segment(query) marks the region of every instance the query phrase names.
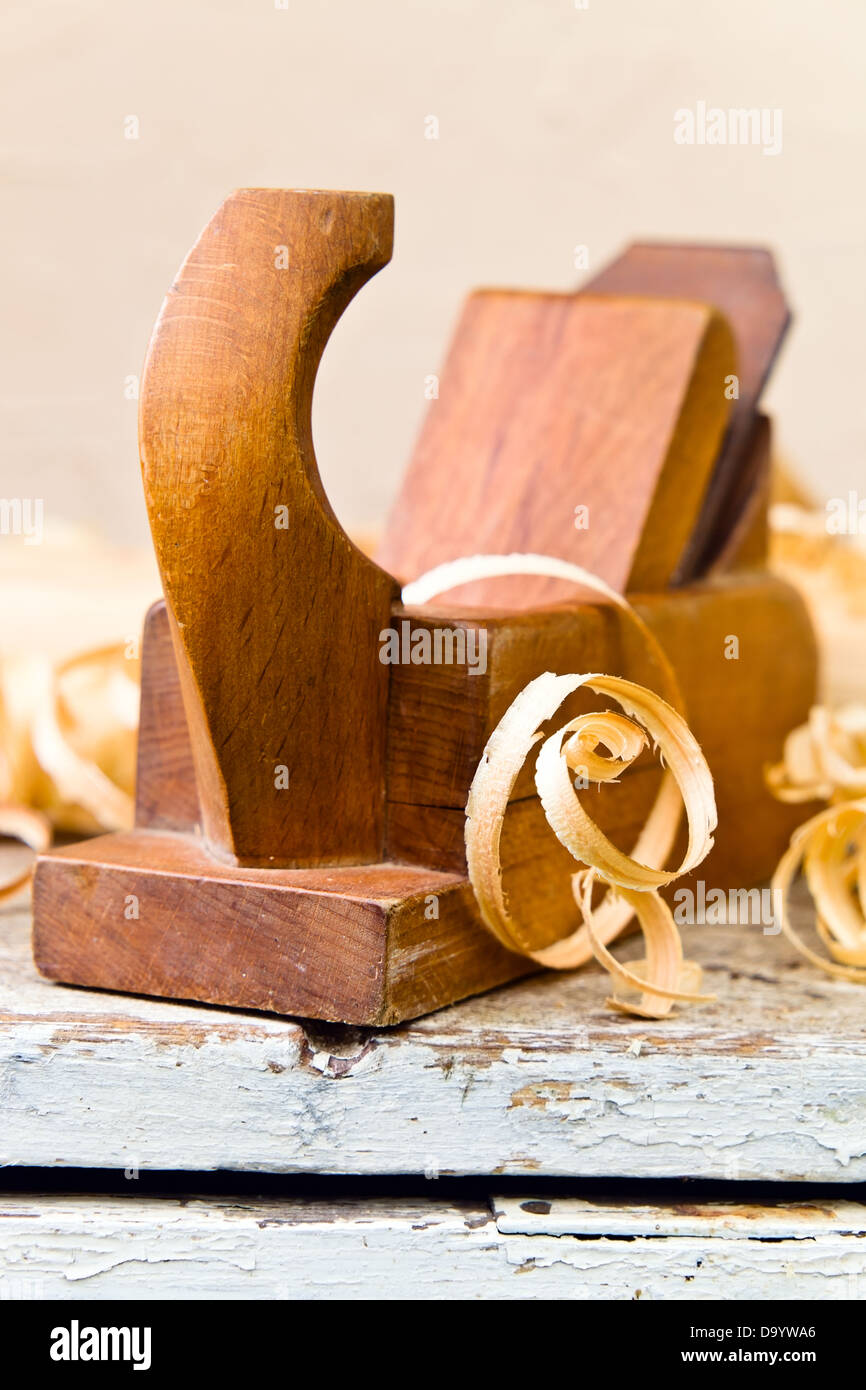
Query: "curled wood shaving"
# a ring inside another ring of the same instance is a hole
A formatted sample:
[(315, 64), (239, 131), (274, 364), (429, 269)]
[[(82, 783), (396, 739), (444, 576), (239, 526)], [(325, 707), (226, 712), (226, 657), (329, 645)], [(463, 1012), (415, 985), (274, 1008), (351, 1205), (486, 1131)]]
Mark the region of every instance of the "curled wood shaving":
[(770, 568), (797, 588), (810, 614), (820, 654), (822, 703), (833, 707), (866, 700), (866, 536), (829, 534), (827, 511), (791, 505), (775, 505), (770, 512)]
[(767, 771), (768, 784), (778, 798), (787, 801), (830, 800), (843, 795), (850, 798), (866, 795), (866, 707), (851, 705), (832, 712), (820, 706), (812, 709), (807, 723), (792, 731), (785, 740), (782, 761)]
[[(638, 919), (646, 942), (647, 956), (629, 968), (619, 963), (593, 931), (591, 901), (593, 871), (575, 875), (575, 893), (582, 893), (582, 910), (595, 956), (622, 987), (642, 992), (638, 1003), (624, 1001), (614, 996), (607, 998), (608, 1006), (616, 1010), (650, 1018), (660, 1017), (665, 1011), (658, 1001), (698, 1002), (709, 1002), (715, 996), (698, 993), (702, 973), (698, 964), (683, 959), (681, 940), (667, 903), (655, 892), (635, 892), (620, 888), (619, 894), (630, 902)], [(650, 990), (645, 989), (648, 982), (653, 986)]]
[[(808, 723), (792, 732), (785, 741), (782, 762), (766, 771), (768, 786), (779, 799), (795, 802), (823, 799), (832, 804), (797, 829), (772, 878), (773, 899), (779, 906), (779, 926), (802, 956), (831, 976), (866, 984), (866, 707), (851, 705), (834, 712), (821, 707), (811, 710)], [(823, 955), (807, 944), (792, 926), (788, 901), (793, 882), (801, 869), (815, 906), (817, 933), (829, 954)]]
[[(33, 657), (6, 660), (0, 667), (0, 835), (21, 839), (40, 854), (50, 845), (53, 827), (78, 833), (125, 828), (132, 823), (135, 748), (138, 710), (138, 662), (128, 658), (123, 644), (86, 651), (56, 666)], [(23, 887), (32, 875), (32, 867), (0, 888), (0, 900)]]
[(6, 660), (0, 667), (0, 799), (43, 811), (57, 828), (82, 833), (126, 828), (132, 823), (138, 696), (138, 662), (128, 658), (122, 644), (87, 651), (56, 666), (34, 658)]
[[(607, 1004), (620, 1011), (657, 1019), (669, 1013), (674, 1002), (702, 1002), (711, 997), (699, 994), (700, 968), (684, 960), (678, 929), (658, 890), (700, 863), (712, 847), (716, 816), (712, 779), (701, 750), (680, 713), (658, 695), (635, 683), (600, 673), (559, 675), (547, 672), (529, 683), (512, 703), (488, 741), (471, 786), (466, 809), (465, 836), (468, 872), (483, 922), (504, 946), (555, 969), (574, 968), (594, 956), (622, 989), (639, 994), (637, 1002), (615, 995)], [(539, 744), (534, 782), (550, 828), (580, 866), (571, 881), (583, 924), (571, 934), (543, 949), (533, 947), (531, 922), (523, 921), (507, 901), (502, 879), (500, 852), (502, 827), (514, 785), (528, 755)], [(425, 603), (436, 595), (479, 578), (522, 573), (553, 575), (603, 594), (623, 610), (641, 634), (677, 705), (683, 702), (673, 671), (651, 632), (625, 599), (593, 574), (566, 562), (539, 555), (475, 556), (438, 567), (403, 590), (405, 604)], [(574, 767), (598, 785), (616, 780), (652, 740), (666, 769), (658, 796), (630, 856), (613, 845), (582, 807), (571, 778)], [(615, 699), (623, 713), (605, 711), (577, 717), (546, 738), (539, 731), (572, 692), (583, 686)], [(635, 915), (646, 942), (646, 960), (623, 967), (606, 947)], [(688, 818), (688, 845), (681, 865), (673, 871), (663, 867), (673, 844), (681, 813), (681, 799)], [(592, 890), (596, 883), (606, 890), (600, 905), (592, 906)]]
[[(51, 842), (52, 832), (50, 822), (43, 814), (19, 805), (0, 804), (0, 835), (20, 840), (26, 844), (38, 854), (46, 851)], [(16, 873), (4, 882), (0, 882), (0, 902), (11, 897), (25, 886), (32, 876), (33, 868), (32, 862), (22, 871)]]

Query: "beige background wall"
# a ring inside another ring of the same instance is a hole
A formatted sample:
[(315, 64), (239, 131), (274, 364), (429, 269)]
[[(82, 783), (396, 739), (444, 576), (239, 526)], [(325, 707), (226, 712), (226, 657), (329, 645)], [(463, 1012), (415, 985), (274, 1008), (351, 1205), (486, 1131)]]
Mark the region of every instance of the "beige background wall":
[[(798, 319), (770, 395), (783, 446), (821, 498), (856, 485), (863, 472), (864, 173), (866, 130), (862, 73), (866, 12), (863, 0), (591, 0), (583, 11), (570, 0), (287, 0), (286, 10), (263, 0), (75, 0), (65, 4), (12, 0), (2, 18), (4, 165), (1, 230), (5, 305), (2, 351), (0, 496), (43, 496), (47, 515), (89, 522), (116, 540), (142, 540), (147, 533), (137, 470), (135, 403), (124, 398), (124, 379), (138, 372), (153, 319), (183, 253), (223, 196), (237, 184), (389, 189), (398, 199), (395, 262), (362, 293), (339, 326), (321, 369), (314, 419), (324, 479), (344, 523), (374, 525), (392, 496), (423, 410), (423, 377), (437, 370), (460, 299), (483, 282), (558, 288), (574, 285), (573, 247), (586, 243), (593, 269), (635, 236), (765, 242), (776, 249)], [(699, 102), (783, 109), (783, 153), (769, 158), (758, 148), (677, 146), (673, 139), (673, 112)], [(425, 116), (439, 119), (440, 139), (425, 140)], [(139, 140), (123, 138), (128, 115), (139, 117)]]

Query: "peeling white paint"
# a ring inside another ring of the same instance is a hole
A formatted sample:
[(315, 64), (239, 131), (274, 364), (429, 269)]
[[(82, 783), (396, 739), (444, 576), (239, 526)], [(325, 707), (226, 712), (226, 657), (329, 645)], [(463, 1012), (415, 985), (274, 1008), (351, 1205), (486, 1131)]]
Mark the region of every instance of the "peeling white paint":
[[(435, 1200), (308, 1203), (267, 1198), (243, 1203), (83, 1197), (18, 1197), (0, 1199), (0, 1296), (57, 1299), (331, 1298), (366, 1299), (558, 1299), (858, 1298), (865, 1290), (864, 1208), (851, 1203), (812, 1206), (809, 1210), (715, 1209), (611, 1208), (559, 1200), (553, 1203), (492, 1197), (496, 1220), (483, 1204), (460, 1209)], [(626, 1243), (614, 1237), (624, 1229), (635, 1237)]]
[(412, 1172), (586, 1176), (694, 1177), (852, 1182), (866, 1180), (866, 1049), (861, 988), (821, 977), (793, 955), (783, 941), (738, 928), (695, 928), (687, 950), (702, 962), (719, 1003), (648, 1026), (604, 1011), (605, 982), (594, 968), (572, 976), (539, 976), (389, 1032), (321, 1027), (268, 1017), (70, 989), (40, 981), (30, 961), (27, 918), (9, 910), (0, 915), (0, 1146), (5, 1162), (36, 1166), (129, 1167), (204, 1170), (385, 1174)]

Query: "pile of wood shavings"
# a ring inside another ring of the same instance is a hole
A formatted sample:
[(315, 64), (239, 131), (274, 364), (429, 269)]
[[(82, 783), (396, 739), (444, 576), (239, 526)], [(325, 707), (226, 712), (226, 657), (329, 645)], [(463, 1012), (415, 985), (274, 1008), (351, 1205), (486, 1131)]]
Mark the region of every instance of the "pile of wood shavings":
[[(521, 573), (552, 575), (596, 591), (618, 605), (641, 633), (670, 691), (672, 704), (638, 684), (603, 674), (561, 675), (545, 673), (528, 684), (512, 704), (489, 739), (474, 777), (466, 809), (465, 837), (468, 871), (483, 923), (506, 947), (554, 969), (571, 969), (595, 957), (620, 989), (606, 1001), (613, 1010), (650, 1018), (664, 1018), (676, 1002), (706, 1002), (714, 996), (700, 994), (701, 967), (684, 959), (678, 928), (658, 890), (698, 865), (712, 849), (716, 812), (712, 778), (702, 752), (679, 711), (683, 701), (672, 669), (649, 629), (622, 596), (582, 568), (544, 555), (473, 556), (438, 567), (403, 590), (403, 602), (413, 605), (480, 578)], [(542, 950), (532, 947), (532, 924), (522, 920), (505, 898), (499, 844), (510, 796), (525, 759), (540, 741), (534, 782), (549, 826), (579, 866), (571, 881), (582, 924), (575, 932)], [(575, 769), (596, 785), (613, 782), (627, 769), (652, 738), (666, 770), (657, 799), (630, 856), (615, 848), (584, 810), (571, 780)], [(554, 716), (569, 694), (583, 686), (614, 699), (624, 713), (600, 712), (575, 718), (544, 740), (539, 727)], [(646, 957), (630, 966), (622, 965), (607, 946), (635, 916), (644, 936)], [(675, 870), (661, 869), (672, 848), (683, 806), (688, 820), (688, 844), (682, 864)], [(601, 903), (594, 907), (591, 899), (596, 884), (606, 889)]]

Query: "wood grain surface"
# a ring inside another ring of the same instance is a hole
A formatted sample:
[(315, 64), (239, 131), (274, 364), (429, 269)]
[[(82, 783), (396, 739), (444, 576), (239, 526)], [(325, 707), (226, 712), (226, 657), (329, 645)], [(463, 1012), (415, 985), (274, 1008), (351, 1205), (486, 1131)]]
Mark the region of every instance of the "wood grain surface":
[(729, 425), (691, 535), (676, 572), (677, 582), (685, 582), (724, 562), (724, 551), (731, 533), (742, 525), (748, 497), (742, 474), (748, 474), (747, 456), (757, 403), (790, 324), (790, 314), (771, 253), (765, 248), (654, 243), (635, 243), (584, 287), (593, 293), (638, 294), (704, 301), (721, 310), (732, 329), (737, 353), (738, 397), (733, 401)]
[(177, 659), (173, 645), (167, 607), (164, 599), (159, 599), (147, 612), (143, 626), (139, 726), (137, 751), (135, 825), (143, 829), (196, 831), (203, 825), (189, 725), (184, 707)]
[(721, 574), (733, 569), (762, 567), (768, 564), (770, 543), (769, 512), (773, 474), (771, 421), (766, 415), (756, 413), (744, 442), (739, 472), (726, 500), (724, 528), (719, 528), (715, 547), (705, 563), (705, 573), (709, 576)]
[(311, 399), (318, 361), (335, 322), (356, 292), (391, 256), (393, 205), (389, 195), (252, 189), (236, 192), (220, 207), (183, 264), (156, 325), (142, 380), (140, 435), (145, 494), (172, 623), (207, 841), (215, 855), (249, 864), (353, 863), (380, 858), (383, 827), (383, 779), (387, 669), (378, 660), (378, 633), (387, 623), (395, 583), (357, 549), (339, 526), (321, 487), (311, 438)]
[(391, 864), (289, 870), (246, 868), (216, 863), (195, 835), (136, 830), (55, 849), (39, 859), (34, 886), (33, 956), (45, 976), (67, 983), (372, 1026), (395, 1024), (537, 969), (533, 962), (505, 951), (482, 925), (466, 878), (419, 866)]
[[(541, 552), (583, 565), (619, 590), (651, 591), (665, 587), (691, 534), (728, 419), (725, 378), (736, 370), (733, 341), (724, 319), (706, 305), (624, 297), (484, 291), (468, 297), (440, 382), (382, 542), (379, 561), (405, 580), (443, 562), (474, 553)], [(526, 576), (507, 581), (478, 581), (455, 592), (455, 602), (516, 610), (573, 597), (573, 586), (550, 578)]]

